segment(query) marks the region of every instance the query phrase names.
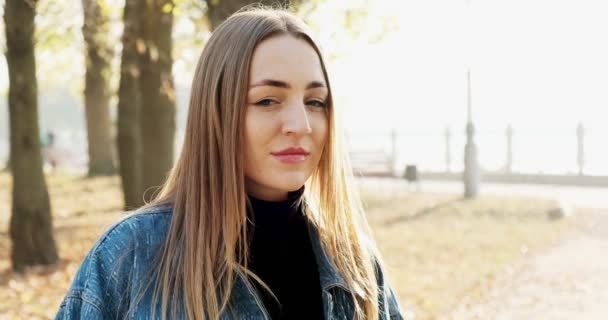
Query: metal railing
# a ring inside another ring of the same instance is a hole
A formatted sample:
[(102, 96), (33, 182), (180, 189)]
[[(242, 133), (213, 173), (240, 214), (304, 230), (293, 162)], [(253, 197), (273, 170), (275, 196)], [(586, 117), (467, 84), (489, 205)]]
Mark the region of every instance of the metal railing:
[[(509, 126), (501, 130), (476, 130), (475, 141), (478, 147), (479, 161), (484, 176), (507, 181), (511, 180), (535, 182), (541, 182), (546, 180), (569, 184), (575, 184), (599, 178), (608, 179), (608, 131), (588, 128), (579, 123), (570, 129), (519, 129)], [(456, 131), (446, 127), (442, 132), (428, 132), (403, 131), (395, 129), (383, 132), (348, 132), (347, 137), (353, 168), (361, 175), (382, 175), (403, 176), (406, 165), (415, 165), (428, 176), (459, 177), (464, 167), (464, 147), (466, 138), (464, 130)]]

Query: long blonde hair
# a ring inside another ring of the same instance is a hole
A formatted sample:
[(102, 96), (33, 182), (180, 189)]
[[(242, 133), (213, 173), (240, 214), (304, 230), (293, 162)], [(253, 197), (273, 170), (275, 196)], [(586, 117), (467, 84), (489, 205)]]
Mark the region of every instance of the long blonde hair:
[[(248, 275), (257, 281), (261, 281), (247, 268), (247, 201), (243, 159), (238, 156), (243, 148), (243, 128), (250, 63), (257, 44), (270, 37), (281, 34), (288, 34), (308, 42), (318, 53), (329, 90), (329, 81), (322, 55), (304, 23), (289, 12), (279, 9), (250, 8), (232, 15), (213, 32), (201, 55), (194, 75), (183, 147), (179, 158), (157, 197), (147, 207), (172, 203), (173, 211), (170, 227), (153, 272), (153, 313), (160, 302), (161, 318), (166, 319), (169, 309), (173, 319), (180, 308), (188, 319), (217, 319), (227, 306), (235, 279), (240, 275)], [(318, 167), (306, 184), (304, 198), (308, 218), (318, 230), (323, 248), (336, 269), (343, 277), (353, 295), (356, 319), (378, 319), (378, 289), (375, 263), (379, 263), (376, 249), (358, 196), (349, 181), (352, 174), (337, 123), (330, 90), (328, 101), (329, 136)]]

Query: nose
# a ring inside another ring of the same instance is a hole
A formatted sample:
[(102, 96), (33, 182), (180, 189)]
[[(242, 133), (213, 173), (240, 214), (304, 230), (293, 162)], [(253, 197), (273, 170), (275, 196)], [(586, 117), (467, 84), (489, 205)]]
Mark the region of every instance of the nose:
[(289, 104), (284, 110), (282, 118), (283, 120), (282, 132), (286, 135), (303, 135), (310, 134), (312, 131), (310, 124), (309, 114), (304, 103), (300, 102), (295, 102)]

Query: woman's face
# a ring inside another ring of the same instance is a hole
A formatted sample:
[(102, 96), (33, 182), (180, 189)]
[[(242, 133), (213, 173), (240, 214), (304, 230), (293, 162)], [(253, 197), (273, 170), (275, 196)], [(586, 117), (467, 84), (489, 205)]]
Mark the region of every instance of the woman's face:
[(250, 195), (264, 200), (273, 201), (286, 199), (287, 192), (296, 190), (303, 186), (306, 181), (317, 167), (328, 135), (328, 92), (319, 57), (313, 48), (305, 41), (289, 35), (282, 35), (269, 38), (259, 43), (253, 54), (251, 65), (245, 120), (244, 135), (246, 189)]

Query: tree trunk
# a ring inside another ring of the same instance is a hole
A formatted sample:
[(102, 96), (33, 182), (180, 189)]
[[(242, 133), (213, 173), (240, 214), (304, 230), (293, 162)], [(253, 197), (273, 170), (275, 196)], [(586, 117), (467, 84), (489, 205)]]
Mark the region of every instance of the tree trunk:
[[(207, 15), (209, 19), (211, 26), (212, 30), (214, 30), (227, 18), (231, 15), (239, 10), (244, 6), (256, 3), (260, 3), (267, 6), (272, 6), (278, 3), (276, 0), (263, 0), (259, 1), (245, 0), (206, 0), (207, 6)], [(298, 3), (303, 0), (297, 0)]]
[(35, 1), (7, 0), (5, 4), (5, 13), (4, 17), (6, 28), (7, 52), (6, 56), (9, 74), (9, 90), (10, 146), (13, 183), (12, 198), (12, 213), (10, 223), (10, 235), (12, 242), (11, 257), (14, 269), (20, 271), (25, 267), (31, 265), (56, 263), (58, 257), (53, 234), (50, 202), (43, 171), (39, 136), (37, 101), (37, 87), (33, 35), (34, 31)]
[(120, 165), (120, 171), (124, 200), (125, 210), (130, 210), (143, 205), (141, 176), (142, 170), (142, 153), (140, 125), (141, 99), (139, 80), (140, 76), (139, 57), (137, 47), (138, 39), (141, 43), (141, 27), (140, 14), (143, 2), (139, 0), (125, 1), (123, 17), (124, 29), (122, 38), (123, 48), (121, 64), (121, 75), (119, 87), (118, 118), (118, 146)]
[(110, 175), (115, 173), (109, 104), (110, 95), (109, 90), (110, 61), (113, 53), (109, 41), (108, 19), (102, 12), (98, 0), (82, 0), (84, 19), (82, 30), (85, 43), (85, 54), (86, 68), (84, 96), (88, 143), (89, 163), (89, 176), (102, 175)]
[(142, 176), (143, 189), (146, 193), (146, 200), (150, 198), (151, 192), (150, 188), (162, 186), (173, 163), (175, 125), (175, 91), (171, 72), (173, 60), (171, 55), (172, 47), (172, 38), (171, 40), (173, 17), (172, 11), (173, 5), (172, 0), (146, 0), (144, 4), (142, 19), (142, 29), (143, 49), (144, 53), (141, 57), (140, 66), (141, 74), (140, 81), (142, 108), (141, 119), (143, 169)]

